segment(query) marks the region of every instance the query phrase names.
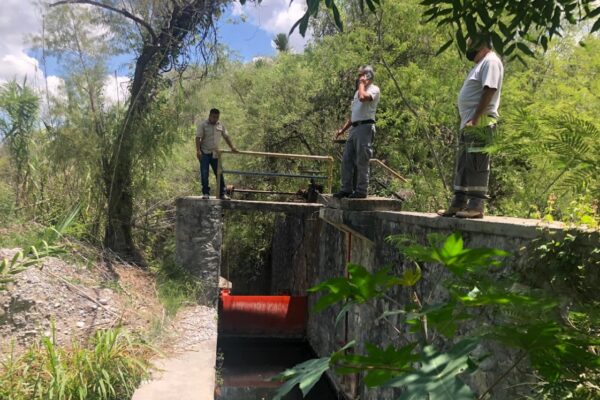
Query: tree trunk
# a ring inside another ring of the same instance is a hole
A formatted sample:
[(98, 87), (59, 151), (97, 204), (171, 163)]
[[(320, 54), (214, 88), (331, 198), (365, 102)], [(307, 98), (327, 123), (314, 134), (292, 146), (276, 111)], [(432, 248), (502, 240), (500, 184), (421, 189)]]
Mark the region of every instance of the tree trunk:
[(159, 83), (161, 70), (166, 70), (172, 61), (177, 59), (187, 36), (196, 34), (199, 26), (207, 29), (212, 23), (212, 18), (222, 0), (197, 0), (182, 7), (174, 4), (170, 18), (166, 18), (163, 27), (154, 41), (147, 37), (137, 61), (131, 88), (129, 105), (121, 131), (117, 137), (111, 157), (104, 171), (105, 188), (108, 199), (108, 212), (104, 243), (106, 247), (110, 249), (126, 260), (137, 262), (143, 261), (135, 248), (132, 232), (132, 223), (134, 207), (133, 180), (132, 171), (136, 140), (143, 140), (143, 132), (138, 132), (144, 117), (149, 111)]

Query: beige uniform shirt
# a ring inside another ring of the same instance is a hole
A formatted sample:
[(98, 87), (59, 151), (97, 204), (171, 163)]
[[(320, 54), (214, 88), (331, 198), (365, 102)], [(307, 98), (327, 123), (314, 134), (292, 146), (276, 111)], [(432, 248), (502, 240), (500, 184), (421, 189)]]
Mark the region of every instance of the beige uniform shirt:
[(205, 120), (198, 124), (196, 132), (196, 137), (201, 139), (201, 149), (202, 153), (207, 154), (212, 153), (213, 157), (218, 157), (217, 151), (219, 148), (222, 137), (229, 138), (227, 131), (222, 123), (219, 121), (214, 125), (210, 124), (208, 120)]

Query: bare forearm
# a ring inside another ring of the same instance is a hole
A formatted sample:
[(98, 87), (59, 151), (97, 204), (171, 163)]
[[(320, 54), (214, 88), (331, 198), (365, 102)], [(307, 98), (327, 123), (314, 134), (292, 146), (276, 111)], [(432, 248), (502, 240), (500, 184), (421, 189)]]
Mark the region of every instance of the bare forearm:
[(201, 148), (202, 140), (198, 137), (196, 137), (195, 140), (196, 148), (196, 152), (199, 153), (201, 152)]
[(236, 150), (236, 148), (233, 144), (229, 137), (224, 137), (224, 138), (226, 142), (230, 148), (232, 150)]
[(351, 125), (351, 118), (347, 119), (343, 126), (338, 131), (336, 137), (340, 136), (341, 135), (348, 130)]

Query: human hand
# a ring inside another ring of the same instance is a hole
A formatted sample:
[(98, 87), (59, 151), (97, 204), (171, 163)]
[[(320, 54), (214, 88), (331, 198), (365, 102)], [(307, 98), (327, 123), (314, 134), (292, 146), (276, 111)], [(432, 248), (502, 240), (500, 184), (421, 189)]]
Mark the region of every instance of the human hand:
[(478, 122), (478, 118), (473, 118), (466, 122), (465, 128), (466, 127), (473, 127), (477, 126)]
[(196, 154), (196, 156), (198, 160), (201, 160), (201, 157), (202, 155), (200, 151), (197, 151)]

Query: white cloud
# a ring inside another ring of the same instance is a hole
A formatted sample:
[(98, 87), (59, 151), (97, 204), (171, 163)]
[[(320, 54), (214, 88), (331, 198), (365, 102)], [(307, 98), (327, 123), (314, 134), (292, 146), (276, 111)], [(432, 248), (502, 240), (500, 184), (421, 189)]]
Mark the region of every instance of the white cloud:
[(55, 76), (52, 75), (47, 77), (47, 85), (48, 91), (51, 96), (64, 96), (64, 81), (62, 78)]
[(104, 86), (103, 93), (107, 103), (107, 105), (123, 104), (128, 97), (129, 93), (129, 89), (128, 87), (130, 80), (128, 77), (122, 76), (107, 75), (104, 82)]
[[(0, 83), (15, 79), (21, 84), (25, 79), (28, 85), (42, 93), (46, 90), (45, 76), (38, 60), (28, 55), (26, 50), (30, 47), (26, 36), (37, 34), (41, 29), (41, 18), (33, 1), (11, 0), (1, 0), (0, 5), (0, 42)], [(47, 87), (50, 95), (57, 96), (62, 85), (62, 79), (56, 76), (48, 76)]]
[(21, 81), (26, 78), (29, 83), (38, 87), (42, 85), (44, 77), (40, 70), (39, 64), (37, 60), (29, 56), (26, 52), (27, 48), (26, 37), (36, 33), (40, 30), (41, 24), (41, 20), (32, 1), (10, 0), (4, 0), (0, 2), (0, 36), (2, 39), (0, 42), (0, 81), (8, 81), (14, 79)]
[[(20, 83), (26, 78), (28, 84), (38, 91), (42, 97), (42, 106), (46, 107), (45, 101), (46, 89), (51, 97), (64, 97), (64, 80), (58, 76), (50, 75), (45, 79), (44, 71), (38, 60), (28, 55), (27, 52), (30, 47), (27, 37), (41, 33), (42, 21), (40, 13), (33, 0), (0, 0), (0, 56), (0, 84), (15, 79)], [(115, 81), (115, 76), (106, 76), (104, 92), (107, 100), (107, 106), (118, 102), (123, 103), (128, 93), (127, 83), (130, 79), (119, 75)], [(106, 29), (96, 28), (91, 35), (102, 36), (107, 34)]]
[[(233, 5), (232, 12), (233, 16), (240, 16), (245, 15), (249, 17), (248, 21), (268, 33), (274, 36), (279, 33), (288, 33), (293, 25), (304, 15), (306, 8), (306, 1), (298, 0), (291, 1), (287, 0), (263, 0), (262, 2), (255, 4), (246, 3), (243, 7), (237, 2)], [(301, 52), (312, 36), (310, 30), (308, 30), (305, 37), (301, 36), (297, 27), (289, 39), (291, 48), (297, 52)]]

